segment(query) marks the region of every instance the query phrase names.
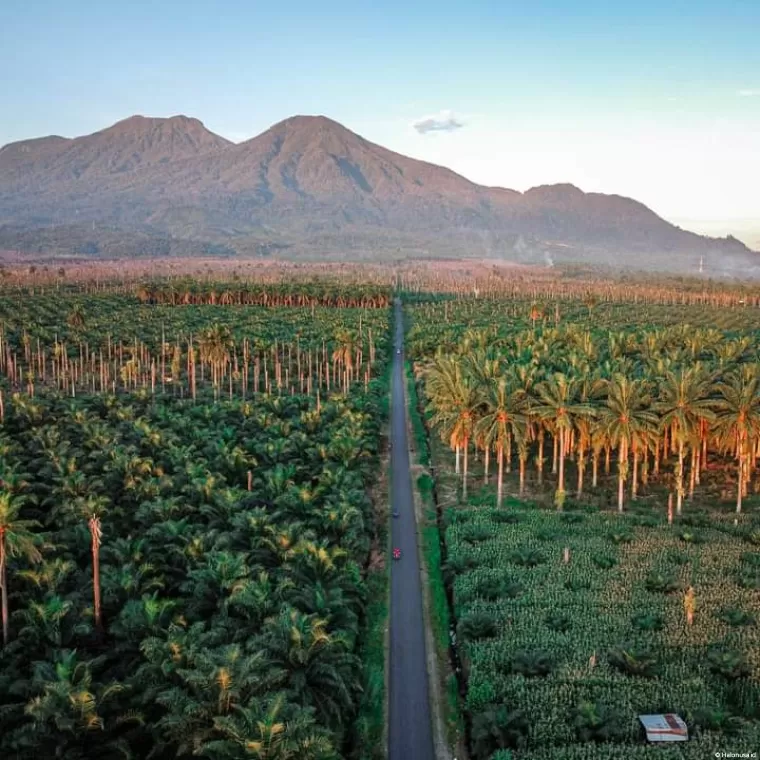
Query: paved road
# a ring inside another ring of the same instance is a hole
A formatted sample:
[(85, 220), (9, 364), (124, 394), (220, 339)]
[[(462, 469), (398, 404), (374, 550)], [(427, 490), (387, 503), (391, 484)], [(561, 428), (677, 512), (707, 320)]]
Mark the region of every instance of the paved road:
[[(403, 363), (403, 327), (400, 303), (395, 308), (396, 333), (393, 358), (391, 424), (392, 507), (399, 511), (399, 517), (392, 519), (392, 546), (401, 548), (401, 560), (393, 561), (391, 579), (390, 627), (390, 685), (388, 748), (389, 760), (434, 760), (434, 753), (429, 702), (427, 667), (421, 584), (417, 548), (417, 535), (412, 493), (406, 423), (405, 377)], [(402, 349), (402, 355), (395, 354), (397, 347)]]

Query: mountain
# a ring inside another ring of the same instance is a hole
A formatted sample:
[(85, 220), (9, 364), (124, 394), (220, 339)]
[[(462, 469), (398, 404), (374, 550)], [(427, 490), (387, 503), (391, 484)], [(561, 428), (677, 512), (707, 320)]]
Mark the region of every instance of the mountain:
[(291, 255), (397, 256), (410, 255), (474, 255), (538, 261), (579, 260), (693, 269), (700, 258), (723, 269), (755, 267), (756, 256), (735, 238), (713, 239), (687, 232), (665, 221), (642, 204), (620, 196), (584, 192), (569, 184), (541, 186), (524, 192), (478, 185), (446, 168), (405, 157), (370, 142), (324, 116), (294, 116), (247, 141), (236, 145), (207, 130), (200, 121), (183, 116), (162, 119), (133, 116), (93, 135), (70, 139), (55, 136), (14, 143), (0, 149), (0, 247), (44, 252), (127, 255), (177, 253), (195, 249), (200, 253), (259, 254), (285, 250)]

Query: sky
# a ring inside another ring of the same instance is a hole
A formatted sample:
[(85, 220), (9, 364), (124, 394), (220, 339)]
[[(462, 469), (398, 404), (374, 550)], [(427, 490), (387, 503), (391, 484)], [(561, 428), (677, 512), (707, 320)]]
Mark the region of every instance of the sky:
[(201, 119), (209, 129), (237, 142), (255, 136), (276, 122), (296, 114), (324, 114), (390, 150), (450, 167), (475, 182), (524, 190), (539, 184), (570, 182), (584, 190), (632, 196), (679, 226), (716, 235), (731, 233), (760, 248), (760, 0), (511, 0), (342, 2), (291, 0), (284, 2), (182, 0), (133, 0), (129, 3), (50, 0), (3, 0), (0, 12), (0, 144), (54, 133), (69, 137), (92, 133), (130, 115), (169, 116), (182, 113)]

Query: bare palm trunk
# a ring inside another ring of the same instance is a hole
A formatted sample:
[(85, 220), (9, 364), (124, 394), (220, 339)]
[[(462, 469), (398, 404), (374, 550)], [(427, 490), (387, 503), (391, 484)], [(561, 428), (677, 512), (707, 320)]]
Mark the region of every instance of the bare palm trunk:
[(634, 501), (637, 497), (638, 483), (638, 476), (639, 454), (638, 447), (634, 444), (633, 451), (633, 466), (632, 489), (632, 498)]
[(558, 490), (562, 493), (564, 490), (564, 475), (565, 453), (565, 432), (560, 430), (559, 435), (559, 471)]
[(585, 466), (585, 452), (581, 449), (578, 456), (577, 469), (578, 469), (577, 484), (577, 498), (580, 499), (582, 495), (583, 485)]
[(691, 452), (690, 471), (689, 496), (690, 499), (693, 498), (695, 486), (696, 466), (696, 449), (693, 445)]
[(524, 493), (525, 479), (525, 474), (527, 458), (527, 450), (525, 453), (521, 453), (519, 459), (520, 474), (519, 476), (520, 480), (519, 491), (521, 497)]
[(598, 482), (598, 466), (599, 454), (595, 452), (592, 456), (592, 487), (596, 489)]
[(542, 429), (539, 433), (539, 440), (538, 457), (537, 464), (538, 480), (538, 484), (541, 485), (543, 481), (543, 473), (544, 451), (544, 433)]
[(677, 481), (677, 502), (676, 511), (679, 516), (682, 512), (682, 506), (684, 490), (683, 483), (684, 457), (684, 446), (683, 441), (679, 441), (678, 450), (679, 460), (678, 458)]
[(741, 513), (742, 509), (743, 480), (744, 478), (744, 466), (743, 455), (741, 452), (739, 456), (738, 469), (736, 514)]
[(497, 506), (499, 509), (502, 505), (503, 493), (503, 475), (504, 457), (503, 446), (500, 442), (497, 452), (498, 464), (497, 487)]
[(458, 475), (460, 472), (460, 447), (458, 443), (456, 446), (455, 475), (456, 474)]
[(558, 452), (561, 434), (562, 433), (558, 431), (553, 437), (553, 451), (552, 470), (552, 474), (557, 474), (558, 466)]
[(100, 582), (99, 559), (99, 552), (102, 535), (100, 521), (98, 518), (90, 518), (89, 524), (91, 535), (91, 545), (93, 564), (93, 584), (94, 606), (94, 617), (96, 629), (101, 630), (102, 626), (101, 617), (101, 595)]
[(489, 477), (490, 453), (490, 446), (486, 446), (485, 450), (484, 463), (484, 485), (488, 485)]
[(462, 495), (463, 501), (467, 501), (467, 488), (468, 466), (468, 454), (469, 442), (466, 436), (463, 443), (464, 452), (463, 459), (463, 486)]
[(4, 533), (0, 531), (0, 590), (2, 609), (3, 645), (7, 646), (9, 637), (8, 622), (8, 603), (7, 594), (6, 571), (6, 560), (5, 537)]
[(627, 442), (624, 439), (621, 443), (619, 449), (618, 474), (619, 474), (618, 483), (618, 511), (622, 513), (624, 509), (624, 488), (626, 473), (628, 462)]

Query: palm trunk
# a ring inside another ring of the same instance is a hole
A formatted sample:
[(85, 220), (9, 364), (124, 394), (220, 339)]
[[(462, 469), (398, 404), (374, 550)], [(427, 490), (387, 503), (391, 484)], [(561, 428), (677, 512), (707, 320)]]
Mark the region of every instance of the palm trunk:
[(676, 511), (679, 516), (682, 512), (682, 505), (684, 489), (683, 486), (684, 444), (682, 440), (678, 443), (678, 453), (679, 457), (678, 461), (677, 478), (677, 502)]
[(564, 475), (565, 453), (565, 439), (566, 435), (565, 431), (559, 431), (559, 471), (558, 490), (563, 493), (564, 489)]
[(497, 488), (497, 507), (501, 509), (503, 496), (503, 472), (504, 458), (503, 445), (500, 443), (497, 450), (498, 465)]
[(598, 482), (598, 469), (599, 453), (595, 451), (592, 455), (592, 487), (596, 489)]
[(744, 474), (744, 460), (743, 453), (740, 449), (739, 455), (738, 468), (737, 494), (736, 513), (741, 513), (742, 507), (743, 484)]
[(8, 622), (8, 604), (7, 593), (6, 570), (6, 561), (5, 538), (4, 532), (0, 532), (0, 594), (2, 598), (1, 602), (2, 606), (2, 617), (3, 645), (7, 646), (9, 637)]
[(634, 443), (633, 450), (633, 467), (632, 490), (632, 498), (634, 501), (637, 497), (638, 483), (638, 473), (639, 455), (638, 446)]
[(538, 484), (541, 485), (543, 481), (543, 472), (544, 450), (544, 433), (543, 428), (539, 433), (538, 437), (539, 441), (538, 454), (537, 466), (538, 478)]
[(619, 475), (618, 482), (618, 510), (621, 514), (624, 509), (624, 488), (626, 472), (628, 461), (627, 442), (624, 438), (620, 444), (618, 456), (619, 457), (618, 466), (618, 471)]
[(455, 474), (459, 475), (460, 471), (460, 447), (458, 443), (456, 446), (455, 473)]
[(689, 498), (693, 498), (694, 493), (697, 465), (696, 460), (697, 450), (692, 444), (690, 470)]
[(485, 448), (484, 463), (484, 485), (488, 485), (489, 475), (490, 453), (490, 447), (488, 444)]
[(466, 436), (463, 443), (464, 452), (463, 461), (463, 485), (462, 496), (464, 502), (467, 498), (467, 488), (468, 466), (468, 455), (469, 441)]
[(525, 452), (520, 454), (519, 460), (520, 474), (519, 476), (520, 480), (519, 491), (521, 497), (524, 493), (525, 475), (527, 456), (527, 449)]
[(552, 470), (552, 474), (557, 474), (558, 456), (558, 450), (560, 442), (561, 432), (557, 431), (553, 437), (553, 451)]
[(99, 552), (101, 537), (100, 520), (97, 518), (90, 518), (91, 545), (93, 564), (93, 584), (94, 606), (94, 617), (96, 629), (100, 631), (102, 627), (101, 618), (101, 594), (100, 583), (99, 560)]
[(577, 464), (578, 475), (577, 478), (577, 498), (580, 499), (582, 495), (583, 484), (585, 465), (585, 452), (582, 447), (579, 452)]

